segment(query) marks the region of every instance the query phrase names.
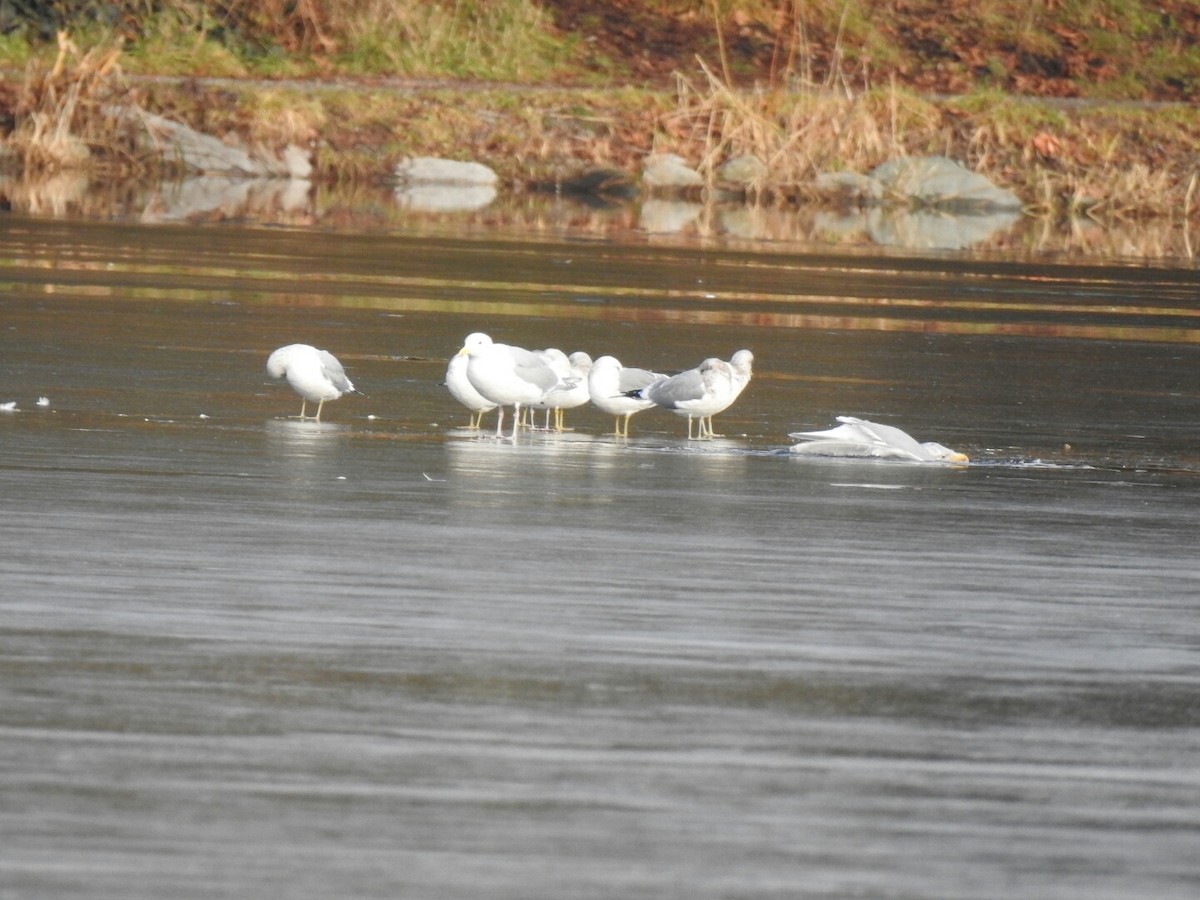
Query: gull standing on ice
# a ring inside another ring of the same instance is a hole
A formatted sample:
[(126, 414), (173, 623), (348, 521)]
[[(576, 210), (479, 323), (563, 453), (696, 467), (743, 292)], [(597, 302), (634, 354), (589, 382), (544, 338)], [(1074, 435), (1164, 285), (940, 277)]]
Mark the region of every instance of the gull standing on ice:
[(497, 408), (497, 404), (482, 396), (472, 385), (467, 376), (468, 357), (457, 353), (450, 360), (447, 368), (445, 384), (453, 397), (471, 412), (470, 428), (477, 430), (481, 427), (483, 415), (487, 412)]
[[(287, 382), (302, 398), (302, 408), (298, 419), (312, 418), (319, 422), (324, 402), (337, 399), (345, 393), (359, 393), (345, 374), (342, 364), (330, 353), (305, 344), (290, 344), (275, 350), (267, 360), (267, 371), (270, 376), (277, 379), (286, 377)], [(308, 401), (318, 402), (318, 409), (314, 417), (306, 417), (306, 405)]]
[(712, 417), (730, 407), (751, 380), (753, 355), (749, 350), (739, 350), (729, 362), (715, 358), (708, 358), (697, 367), (657, 382), (630, 395), (653, 401), (657, 406), (688, 418), (688, 440), (692, 439), (692, 420), (699, 419), (697, 439), (712, 438), (717, 436), (713, 430)]
[(824, 456), (848, 458), (869, 458), (923, 462), (942, 462), (963, 463), (970, 462), (967, 455), (950, 449), (936, 442), (918, 442), (901, 429), (849, 416), (837, 416), (840, 426), (824, 431), (790, 433), (789, 437), (800, 442), (790, 447), (793, 453), (814, 456)]
[(629, 423), (632, 415), (655, 406), (654, 401), (631, 395), (658, 381), (664, 380), (667, 376), (644, 369), (625, 367), (613, 356), (605, 355), (596, 360), (589, 372), (587, 385), (591, 401), (598, 409), (615, 416), (614, 435), (627, 438), (629, 434)]
[(546, 409), (546, 428), (549, 429), (550, 411), (554, 411), (555, 431), (565, 431), (565, 410), (575, 408), (588, 402), (589, 396), (587, 384), (588, 375), (593, 364), (590, 354), (580, 351), (572, 352), (569, 357), (560, 350), (553, 348), (534, 352), (548, 363), (564, 382), (574, 378), (574, 383), (568, 390), (553, 392), (544, 399), (530, 404), (529, 409)]
[(549, 394), (569, 390), (576, 382), (572, 379), (563, 380), (543, 358), (526, 349), (494, 342), (488, 334), (472, 332), (465, 340), (459, 354), (468, 357), (467, 377), (473, 387), (485, 398), (499, 406), (496, 437), (502, 436), (503, 406), (513, 406), (513, 438), (517, 434), (521, 407), (544, 400)]

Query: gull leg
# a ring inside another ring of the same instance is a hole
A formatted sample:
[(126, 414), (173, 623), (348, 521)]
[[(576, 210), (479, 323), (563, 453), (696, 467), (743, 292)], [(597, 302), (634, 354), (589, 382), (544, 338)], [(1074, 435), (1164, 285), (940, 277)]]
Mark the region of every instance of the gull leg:
[(320, 420), (321, 413), (323, 406), (324, 401), (322, 398), (319, 403), (317, 412), (315, 416), (315, 420), (319, 422)]
[(502, 436), (502, 432), (503, 412), (504, 406), (502, 405), (497, 407), (498, 413), (496, 436), (498, 438)]
[(297, 418), (300, 420), (304, 420), (306, 417), (306, 399), (302, 397), (302, 407), (301, 412)]
[[(517, 436), (518, 426), (521, 416), (521, 407), (519, 403), (514, 405), (514, 423), (512, 435), (514, 442)], [(531, 416), (530, 420), (532, 423), (532, 414), (529, 410)]]

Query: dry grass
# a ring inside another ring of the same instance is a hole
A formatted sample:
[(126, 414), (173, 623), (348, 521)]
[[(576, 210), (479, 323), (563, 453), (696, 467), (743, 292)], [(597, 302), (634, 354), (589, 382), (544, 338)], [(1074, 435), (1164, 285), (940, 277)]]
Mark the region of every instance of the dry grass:
[(722, 161), (748, 154), (767, 164), (767, 175), (754, 187), (759, 197), (787, 204), (814, 198), (814, 180), (820, 173), (842, 171), (865, 173), (886, 160), (906, 155), (940, 154), (953, 158), (1021, 196), (1029, 210), (1057, 219), (1082, 215), (1110, 222), (1160, 218), (1187, 219), (1200, 213), (1196, 195), (1199, 168), (1191, 148), (1200, 138), (1200, 126), (1186, 115), (1174, 123), (1169, 116), (1137, 115), (1118, 107), (1062, 107), (986, 94), (961, 100), (933, 100), (890, 86), (856, 94), (835, 82), (782, 89), (738, 90), (701, 61), (702, 81), (679, 76), (676, 108), (663, 117), (654, 146), (694, 161), (712, 184)]
[(946, 136), (942, 113), (934, 104), (890, 87), (853, 96), (825, 85), (792, 90), (736, 91), (701, 61), (705, 81), (700, 85), (680, 75), (677, 109), (664, 118), (660, 147), (700, 160), (700, 170), (711, 178), (722, 161), (741, 155), (753, 155), (767, 164), (766, 183), (778, 191), (801, 189), (824, 171), (867, 171), (885, 160), (909, 153), (935, 152)]
[[(1060, 106), (985, 93), (952, 100), (932, 100), (890, 84), (857, 93), (836, 76), (814, 85), (795, 73), (812, 70), (801, 51), (787, 51), (779, 69), (790, 74), (776, 85), (754, 90), (735, 89), (726, 76), (700, 60), (693, 75), (678, 74), (675, 95), (646, 90), (523, 90), (473, 87), (400, 91), (309, 91), (285, 87), (207, 88), (199, 84), (139, 89), (147, 107), (213, 135), (237, 134), (245, 145), (311, 144), (316, 147), (317, 176), (327, 182), (384, 181), (399, 155), (470, 156), (495, 167), (508, 184), (553, 182), (591, 167), (614, 167), (636, 175), (641, 157), (653, 149), (680, 153), (712, 181), (722, 161), (747, 154), (764, 161), (768, 172), (755, 187), (759, 196), (787, 206), (812, 199), (814, 176), (831, 171), (863, 172), (900, 155), (945, 154), (1018, 193), (1029, 209), (1058, 220), (1081, 214), (1106, 221), (1189, 220), (1200, 215), (1197, 193), (1200, 122), (1190, 113)], [(128, 102), (130, 91), (121, 74), (121, 46), (108, 43), (83, 52), (63, 33), (53, 63), (28, 65), (8, 146), (28, 174), (99, 167), (136, 176), (163, 164), (138, 145), (131, 122), (105, 114), (111, 104)], [(337, 23), (327, 17), (298, 27), (297, 40), (323, 41)]]
[(84, 167), (97, 161), (94, 151), (101, 150), (100, 158), (111, 159), (121, 154), (133, 159), (129, 127), (105, 113), (105, 107), (127, 92), (120, 83), (120, 46), (95, 47), (82, 54), (64, 31), (58, 34), (58, 52), (53, 64), (45, 70), (34, 61), (27, 70), (16, 109), (16, 126), (7, 144), (22, 160), (25, 173), (52, 172)]

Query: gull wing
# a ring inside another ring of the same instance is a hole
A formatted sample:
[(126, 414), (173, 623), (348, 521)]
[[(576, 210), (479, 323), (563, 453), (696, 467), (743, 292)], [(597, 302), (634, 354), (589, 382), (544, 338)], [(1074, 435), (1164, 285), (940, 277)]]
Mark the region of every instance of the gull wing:
[(343, 367), (339, 360), (332, 354), (324, 350), (319, 350), (318, 353), (323, 373), (334, 386), (338, 390), (344, 393), (351, 392), (355, 390), (353, 385), (346, 375)]
[(517, 347), (507, 347), (514, 364), (514, 373), (523, 380), (535, 385), (547, 393), (560, 384), (560, 378), (543, 357), (533, 352)]
[(705, 386), (701, 372), (697, 369), (691, 369), (674, 376), (653, 382), (642, 391), (644, 397), (665, 408), (675, 408), (681, 403), (701, 399), (705, 394)]
[(622, 394), (643, 389), (656, 382), (667, 379), (665, 375), (638, 368), (621, 368), (618, 374), (618, 390)]

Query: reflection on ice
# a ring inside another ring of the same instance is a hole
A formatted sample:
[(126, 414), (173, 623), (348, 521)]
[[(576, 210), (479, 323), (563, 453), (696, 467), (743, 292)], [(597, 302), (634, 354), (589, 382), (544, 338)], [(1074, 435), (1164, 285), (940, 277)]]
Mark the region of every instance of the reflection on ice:
[(465, 212), (477, 210), (487, 206), (496, 199), (497, 191), (493, 185), (424, 184), (411, 184), (397, 187), (395, 191), (396, 202), (402, 208), (413, 211), (442, 213), (449, 212)]
[[(1053, 285), (1034, 267), (993, 288), (984, 268), (933, 261), (795, 266), (789, 256), (561, 241), (552, 244), (359, 237), (254, 228), (134, 228), (9, 218), (1, 397), (31, 411), (0, 416), (4, 742), (1, 860), (8, 894), (43, 897), (342, 896), (497, 897), (691, 897), (811, 895), (1103, 900), (1195, 898), (1198, 705), (1195, 535), (1200, 526), (1193, 322), (1194, 274), (1157, 268), (1062, 266)], [(601, 410), (578, 414), (579, 433), (520, 432), (515, 444), (429, 424), (467, 422), (440, 381), (445, 350), (471, 328), (496, 326), (548, 345), (561, 337), (641, 363), (698, 356), (696, 347), (751, 344), (762, 361), (754, 386), (728, 415), (736, 439), (688, 444), (667, 414), (649, 412), (631, 440), (599, 436), (614, 424)], [(260, 362), (278, 334), (324, 335), (359, 364), (379, 419), (323, 423), (283, 419)], [(882, 465), (872, 460), (792, 461), (787, 431), (829, 426), (835, 409), (853, 409), (982, 455), (980, 466)], [(883, 308), (889, 299), (922, 298), (980, 291), (978, 312)], [(1156, 344), (1140, 307), (1171, 302), (1180, 325)], [(879, 298), (878, 321), (861, 328), (842, 298)], [(1034, 291), (1062, 304), (1047, 324), (1024, 309)], [(1111, 315), (1113, 324), (1082, 339), (1057, 327)], [(776, 315), (796, 291), (810, 292), (818, 305)], [(714, 294), (694, 316), (697, 275)], [(38, 395), (53, 397), (55, 413), (33, 411)]]
[(878, 245), (910, 249), (958, 250), (975, 246), (1011, 228), (1021, 220), (1020, 211), (1003, 210), (984, 214), (957, 214), (936, 210), (915, 210), (872, 207), (864, 210), (833, 211), (823, 210), (816, 213), (814, 220), (814, 231), (828, 236), (844, 238), (862, 234)]
[(35, 179), (0, 176), (0, 197), (12, 210), (24, 212), (35, 216), (64, 217), (82, 201), (91, 186), (87, 176), (77, 171), (67, 171)]
[(293, 454), (298, 453), (306, 455), (329, 445), (332, 440), (350, 434), (351, 430), (348, 425), (318, 421), (308, 418), (303, 420), (297, 419), (271, 419), (266, 422), (266, 430), (271, 446)]
[(131, 184), (93, 183), (77, 172), (35, 179), (0, 177), (0, 201), (16, 212), (57, 219), (81, 216), (109, 221), (177, 222), (203, 220), (231, 220), (358, 229), (396, 225), (424, 215), (467, 214), (488, 208), (488, 227), (499, 234), (563, 233), (622, 236), (634, 229), (653, 234), (723, 235), (741, 240), (822, 245), (876, 243), (883, 246), (947, 249), (977, 247), (988, 242), (1000, 247), (1027, 246), (1041, 252), (1072, 251), (1091, 256), (1193, 257), (1187, 230), (1168, 218), (1134, 223), (1098, 223), (1087, 218), (1058, 223), (1021, 215), (1013, 211), (977, 216), (951, 216), (943, 212), (853, 208), (842, 210), (814, 205), (780, 207), (728, 202), (717, 195), (702, 204), (653, 198), (642, 204), (609, 201), (597, 212), (597, 197), (586, 195), (510, 195), (488, 186), (460, 189), (438, 185), (407, 191), (359, 184), (315, 185), (301, 178), (231, 178), (203, 175), (174, 184)]
[(867, 232), (876, 244), (907, 249), (928, 249), (951, 250), (965, 249), (982, 243), (993, 236), (1013, 227), (1021, 218), (1020, 211), (1002, 210), (981, 214), (955, 214), (934, 210), (873, 210), (868, 214)]
[(195, 220), (219, 215), (224, 218), (243, 218), (247, 216), (264, 216), (272, 219), (281, 214), (311, 213), (311, 184), (308, 180), (281, 178), (252, 178), (210, 175), (185, 178), (179, 182), (161, 184), (141, 213), (141, 221), (150, 223)]
[(699, 219), (705, 207), (698, 203), (676, 200), (650, 198), (642, 202), (637, 226), (643, 231), (652, 234), (675, 234), (683, 231)]

